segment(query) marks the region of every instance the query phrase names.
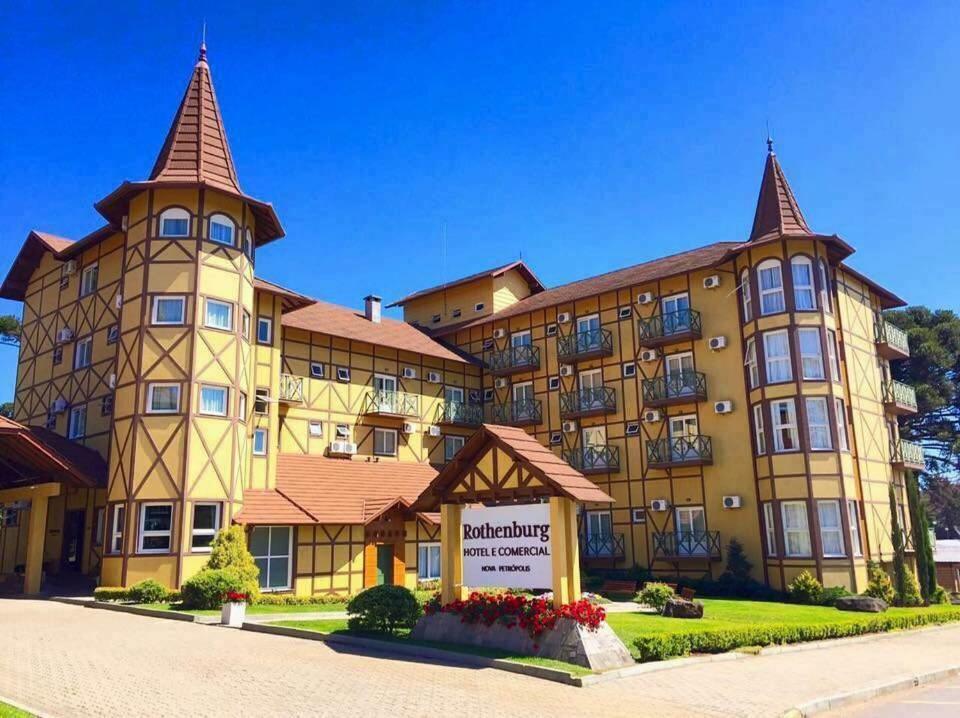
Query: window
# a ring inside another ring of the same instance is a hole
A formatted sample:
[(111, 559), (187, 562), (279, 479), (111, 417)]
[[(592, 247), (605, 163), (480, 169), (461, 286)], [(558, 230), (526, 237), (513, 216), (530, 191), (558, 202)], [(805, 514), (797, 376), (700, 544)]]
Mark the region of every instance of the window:
[(68, 439), (77, 439), (85, 436), (87, 412), (87, 407), (84, 405), (73, 407), (70, 412), (68, 427)]
[(267, 455), (267, 438), (268, 434), (267, 429), (258, 428), (253, 431), (253, 446), (252, 451), (253, 455), (262, 456)]
[(195, 503), (193, 510), (193, 522), (191, 536), (191, 549), (196, 552), (210, 552), (210, 545), (220, 527), (221, 503)]
[(820, 330), (816, 328), (800, 328), (798, 332), (798, 339), (801, 362), (802, 377), (806, 380), (821, 380), (825, 379)]
[(243, 392), (238, 392), (238, 416), (239, 420), (245, 422), (247, 414), (247, 394)]
[(841, 557), (845, 555), (843, 541), (840, 502), (836, 500), (819, 500), (817, 504), (821, 542), (824, 557)]
[(397, 452), (397, 434), (396, 430), (392, 429), (374, 428), (374, 454), (380, 456), (395, 456)]
[(0, 508), (0, 526), (11, 528), (16, 528), (19, 524), (19, 510), (12, 507)]
[(855, 500), (847, 500), (848, 518), (850, 529), (850, 538), (853, 555), (859, 557), (863, 555), (860, 533), (859, 506)]
[(96, 510), (95, 520), (94, 543), (95, 546), (102, 546), (103, 544), (105, 532), (105, 508), (101, 507)]
[(120, 553), (123, 545), (123, 535), (125, 516), (125, 507), (122, 503), (113, 506), (113, 513), (111, 526), (110, 543), (109, 549), (110, 553)]
[(742, 300), (743, 322), (749, 322), (752, 318), (752, 298), (749, 269), (744, 269), (741, 273), (741, 294)]
[(119, 327), (116, 323), (108, 327), (106, 341), (108, 345), (113, 344), (117, 342), (119, 337)]
[(258, 317), (257, 322), (257, 339), (258, 343), (267, 345), (272, 344), (272, 319), (265, 317)]
[(452, 318), (460, 318), (461, 316), (461, 310), (459, 309), (454, 309), (451, 314)]
[(114, 399), (113, 395), (106, 395), (101, 400), (101, 416), (108, 416), (112, 414), (114, 405)]
[(749, 376), (750, 388), (756, 388), (760, 383), (759, 367), (758, 364), (755, 338), (752, 337), (746, 340), (746, 352), (745, 365), (748, 369)]
[(637, 524), (646, 524), (646, 512), (645, 508), (641, 507), (639, 508), (633, 508), (631, 512), (631, 517), (632, 523)]
[(59, 365), (62, 361), (63, 355), (63, 351), (62, 346), (57, 346), (53, 348), (52, 359), (52, 365)]
[(441, 551), (439, 543), (426, 543), (418, 545), (418, 580), (422, 581), (439, 580), (441, 576), (440, 573), (440, 555)]
[(785, 308), (781, 264), (779, 260), (773, 259), (761, 263), (758, 267), (758, 278), (759, 282), (761, 315), (767, 315), (784, 312)]
[(444, 457), (447, 462), (451, 461), (459, 450), (464, 446), (465, 441), (465, 437), (461, 436), (445, 436), (444, 443)]
[(838, 448), (843, 451), (849, 451), (848, 437), (846, 425), (846, 413), (843, 399), (834, 398), (835, 410), (835, 418), (837, 430), (838, 444)]
[(249, 340), (250, 332), (251, 315), (245, 310), (242, 311), (241, 334), (243, 338)]
[(141, 508), (141, 512), (138, 553), (168, 553), (171, 548), (172, 522), (173, 518), (173, 505), (169, 503), (144, 503)]
[(225, 215), (221, 214), (215, 214), (210, 217), (209, 222), (209, 239), (217, 243), (234, 246), (234, 235), (235, 227), (233, 221)]
[(558, 390), (560, 387), (560, 380), (559, 376), (550, 376), (548, 379), (548, 390), (551, 391)]
[(631, 422), (626, 424), (625, 430), (625, 434), (629, 436), (638, 435), (639, 433), (639, 422)]
[(546, 326), (545, 334), (548, 337), (556, 336), (558, 331), (558, 324), (550, 324)]
[(631, 318), (633, 311), (632, 306), (627, 306), (623, 307), (620, 307), (618, 311), (618, 318), (622, 320)]
[(771, 501), (763, 504), (763, 510), (766, 550), (768, 556), (777, 556), (776, 535), (776, 530), (774, 518), (774, 507)]
[(160, 218), (160, 237), (185, 237), (189, 235), (190, 227), (190, 215), (185, 209), (179, 208), (171, 208), (161, 213)]
[(78, 341), (75, 346), (74, 364), (74, 368), (77, 369), (88, 367), (91, 363), (92, 359), (92, 337), (88, 337)]
[(148, 384), (147, 406), (146, 413), (177, 413), (179, 410), (180, 384)]
[(255, 394), (254, 413), (263, 415), (268, 414), (268, 407), (270, 395), (269, 389), (263, 388), (255, 388)]
[(337, 377), (338, 381), (343, 382), (349, 382), (351, 375), (349, 367), (337, 367)]
[(820, 282), (821, 305), (826, 312), (832, 312), (831, 290), (829, 276), (826, 263), (823, 259), (818, 259), (818, 267)]
[(780, 331), (767, 332), (763, 334), (766, 374), (767, 383), (787, 382), (792, 380), (792, 367), (788, 333), (785, 329)]
[(317, 378), (324, 378), (324, 364), (317, 362), (311, 362), (310, 367), (310, 372), (312, 377)]
[(779, 453), (799, 449), (795, 404), (793, 399), (771, 401), (772, 424), (774, 441), (774, 451)]
[(439, 314), (433, 314), (431, 318), (431, 322), (434, 323), (439, 323), (441, 320), (441, 315)]
[(310, 421), (308, 427), (310, 437), (323, 437), (323, 427), (322, 422), (318, 421)]
[(811, 550), (806, 501), (786, 501), (781, 503), (785, 552), (787, 557), (807, 557), (811, 555)]
[(807, 397), (805, 401), (809, 439), (810, 439), (810, 450), (827, 450), (832, 449), (832, 444), (827, 399), (822, 397)]
[(797, 311), (816, 310), (813, 269), (810, 259), (802, 256), (792, 257), (791, 265), (794, 293), (794, 304)]
[(152, 324), (157, 325), (180, 325), (184, 323), (185, 317), (185, 298), (181, 296), (158, 296), (153, 299), (152, 318)]
[(249, 549), (259, 569), (259, 584), (262, 591), (288, 590), (291, 585), (291, 558), (293, 530), (287, 526), (256, 526), (251, 532)]
[(622, 364), (622, 376), (625, 378), (633, 377), (636, 376), (637, 368), (636, 364), (632, 362)]
[(253, 246), (253, 236), (251, 231), (248, 227), (244, 233), (243, 243), (242, 250), (244, 254), (252, 259)]
[(484, 303), (476, 303), (475, 306), (475, 312), (478, 312), (483, 311), (484, 307)]
[(483, 402), (489, 402), (493, 401), (494, 397), (494, 388), (485, 388), (483, 394)]
[(351, 437), (350, 427), (346, 424), (337, 424), (335, 429), (336, 437), (345, 441), (349, 441)]
[(227, 416), (228, 396), (228, 391), (227, 387), (209, 386), (204, 385), (200, 387), (200, 400), (199, 413), (207, 415), (222, 416)]
[(98, 282), (98, 265), (95, 263), (84, 268), (81, 273), (80, 292), (80, 296), (84, 297), (93, 293), (97, 290)]
[(227, 302), (210, 299), (205, 299), (205, 314), (204, 323), (206, 327), (225, 330), (232, 330), (232, 317), (233, 305)]
[(753, 406), (754, 425), (755, 447), (757, 455), (761, 455), (766, 454), (766, 443), (764, 429), (763, 412), (763, 408), (762, 404), (757, 404)]

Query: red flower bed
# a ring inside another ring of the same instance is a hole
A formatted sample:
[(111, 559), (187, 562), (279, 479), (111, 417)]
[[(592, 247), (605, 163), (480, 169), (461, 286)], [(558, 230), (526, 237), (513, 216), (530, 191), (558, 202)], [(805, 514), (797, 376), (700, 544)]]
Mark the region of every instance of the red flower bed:
[(247, 593), (232, 591), (228, 591), (226, 594), (226, 600), (229, 602), (247, 602), (249, 598)]
[(555, 608), (552, 602), (544, 599), (507, 594), (490, 594), (473, 592), (466, 600), (456, 600), (445, 605), (441, 604), (438, 593), (423, 607), (426, 614), (446, 613), (459, 614), (462, 623), (482, 623), (488, 627), (499, 621), (508, 628), (519, 627), (535, 639), (544, 631), (552, 629), (560, 618), (569, 618), (590, 630), (597, 630), (605, 618), (605, 610), (584, 599)]

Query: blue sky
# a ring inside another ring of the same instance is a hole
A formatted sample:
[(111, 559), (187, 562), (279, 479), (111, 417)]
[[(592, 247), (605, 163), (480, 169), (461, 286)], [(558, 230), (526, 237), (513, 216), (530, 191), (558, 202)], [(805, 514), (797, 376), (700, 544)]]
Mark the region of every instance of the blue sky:
[[(716, 241), (747, 238), (764, 160), (766, 123), (770, 123), (782, 164), (813, 229), (840, 235), (859, 250), (850, 263), (914, 303), (958, 309), (955, 214), (959, 146), (960, 16), (949, 3), (747, 3), (511, 2), (372, 2), (276, 3), (257, 9), (236, 2), (92, 3), (7, 2), (0, 12), (0, 267), (5, 273), (31, 227), (76, 238), (100, 226), (92, 205), (125, 179), (146, 178), (190, 75), (204, 18), (213, 76), (242, 185), (251, 195), (274, 203), (288, 235), (259, 254), (257, 274), (315, 296), (355, 306), (372, 290), (390, 301), (412, 290), (523, 256), (549, 286)], [(16, 350), (0, 347), (0, 400), (11, 398)], [(17, 304), (0, 300), (0, 313), (20, 312)]]

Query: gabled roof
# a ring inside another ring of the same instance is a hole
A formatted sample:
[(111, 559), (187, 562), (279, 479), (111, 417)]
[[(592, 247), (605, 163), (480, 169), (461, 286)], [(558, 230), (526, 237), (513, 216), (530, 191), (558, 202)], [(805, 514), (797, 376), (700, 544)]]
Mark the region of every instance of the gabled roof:
[(530, 288), (532, 295), (544, 290), (544, 286), (526, 264), (522, 261), (517, 261), (489, 269), (439, 285), (414, 292), (391, 304), (387, 308), (401, 306), (409, 301), (481, 279), (501, 276), (511, 270), (516, 269), (523, 277)]
[(284, 313), (313, 304), (316, 300), (305, 296), (281, 286), (255, 276), (253, 284), (255, 290), (275, 295), (281, 298), (282, 311)]
[(765, 165), (752, 228), (748, 241), (755, 242), (772, 236), (797, 235), (815, 235), (808, 225), (772, 148), (772, 140), (768, 140), (768, 152)]
[(940, 539), (935, 542), (934, 553), (934, 557), (935, 563), (956, 563), (960, 564), (960, 540), (952, 539)]
[(26, 426), (4, 417), (0, 417), (0, 488), (12, 485), (34, 484), (49, 480), (60, 481), (71, 485), (91, 487), (106, 487), (107, 464), (98, 452), (41, 427)]

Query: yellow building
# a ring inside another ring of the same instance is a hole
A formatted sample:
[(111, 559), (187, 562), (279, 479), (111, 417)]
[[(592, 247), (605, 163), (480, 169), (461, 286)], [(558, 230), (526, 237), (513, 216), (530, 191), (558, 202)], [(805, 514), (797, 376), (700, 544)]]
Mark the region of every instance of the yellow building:
[(95, 205), (107, 224), (77, 242), (32, 231), (1, 288), (0, 296), (23, 302), (23, 330), (16, 386), (15, 421), (0, 425), (0, 443), (12, 461), (0, 460), (0, 581), (31, 592), (71, 571), (94, 576), (104, 585), (129, 585), (148, 577), (176, 587), (202, 567), (215, 531), (233, 522), (246, 526), (264, 590), (348, 594), (379, 582), (413, 585), (439, 575), (439, 516), (414, 511), (415, 500), (482, 422), (520, 426), (597, 484), (615, 503), (591, 505), (578, 517), (585, 568), (610, 569), (641, 565), (666, 575), (719, 573), (729, 540), (742, 542), (759, 578), (781, 588), (805, 567), (829, 583), (862, 588), (867, 558), (890, 559), (888, 486), (893, 482), (902, 501), (903, 470), (923, 462), (917, 448), (898, 439), (895, 414), (915, 410), (910, 389), (890, 381), (889, 360), (906, 356), (905, 337), (877, 316), (902, 301), (844, 264), (853, 249), (838, 238), (810, 231), (773, 153), (768, 154), (752, 234), (745, 243), (723, 242), (548, 290), (521, 261), (404, 297), (404, 322), (382, 317), (379, 297), (367, 296), (362, 312), (315, 300), (254, 276), (259, 248), (284, 236), (273, 208), (241, 190), (203, 49), (149, 179), (124, 183)]

